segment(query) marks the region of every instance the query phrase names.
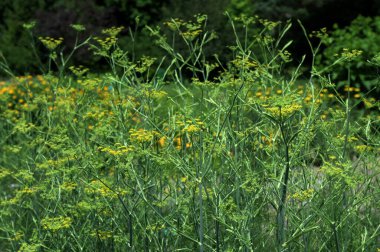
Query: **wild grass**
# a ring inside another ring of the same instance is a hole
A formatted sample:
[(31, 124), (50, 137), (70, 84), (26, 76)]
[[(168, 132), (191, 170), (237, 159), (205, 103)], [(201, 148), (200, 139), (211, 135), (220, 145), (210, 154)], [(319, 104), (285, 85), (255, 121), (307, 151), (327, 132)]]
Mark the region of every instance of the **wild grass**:
[[(109, 73), (99, 75), (82, 66), (70, 66), (71, 51), (66, 58), (60, 47), (61, 39), (40, 38), (41, 43), (47, 47), (49, 55), (44, 75), (16, 77), (0, 83), (1, 154), (0, 159), (1, 200), (0, 225), (0, 247), (2, 251), (375, 251), (379, 249), (380, 218), (379, 213), (379, 101), (350, 82), (349, 64), (361, 52), (345, 50), (333, 64), (347, 64), (347, 86), (340, 90), (329, 77), (330, 66), (313, 65), (306, 69), (303, 56), (297, 67), (288, 67), (293, 56), (286, 50), (292, 43), (282, 39), (292, 25), (251, 17), (228, 18), (237, 43), (230, 46), (234, 57), (226, 64), (222, 64), (217, 56), (213, 59), (206, 59), (203, 49), (217, 37), (206, 29), (207, 17), (198, 15), (194, 21), (170, 20), (165, 24), (173, 31), (170, 38), (157, 28), (149, 28), (155, 41), (167, 54), (162, 60), (145, 56), (135, 61), (116, 42), (121, 28), (105, 29), (102, 37), (78, 41), (75, 47), (89, 46), (95, 55), (103, 57), (110, 65)], [(313, 59), (319, 54), (318, 40), (328, 34), (322, 29), (310, 38), (304, 28)], [(85, 27), (73, 26), (78, 33)]]

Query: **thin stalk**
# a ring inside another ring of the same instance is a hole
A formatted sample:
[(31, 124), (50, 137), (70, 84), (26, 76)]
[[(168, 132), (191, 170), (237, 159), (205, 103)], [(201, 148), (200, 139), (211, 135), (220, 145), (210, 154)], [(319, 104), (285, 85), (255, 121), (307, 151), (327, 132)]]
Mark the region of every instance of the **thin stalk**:
[[(280, 198), (278, 210), (277, 221), (277, 240), (278, 250), (281, 251), (282, 245), (284, 243), (285, 239), (285, 218), (286, 202), (288, 183), (289, 179), (290, 167), (289, 144), (289, 143), (285, 138), (284, 125), (282, 121), (281, 121), (279, 125), (285, 149), (285, 172), (283, 182), (281, 185), (280, 192)], [(281, 117), (281, 108), (280, 110), (280, 119)]]
[[(342, 160), (346, 160), (347, 151), (348, 139), (350, 131), (350, 104), (350, 93), (348, 90), (347, 94), (347, 98), (345, 106), (346, 111), (346, 115), (345, 134), (345, 138), (344, 143), (342, 156)], [(343, 190), (342, 195), (342, 209), (346, 209), (347, 207), (347, 194), (345, 190)], [(347, 228), (343, 228), (342, 231), (343, 235), (342, 233), (343, 242), (342, 240), (343, 246), (343, 251), (345, 250), (344, 247), (344, 243), (347, 232)], [(350, 87), (350, 67), (348, 64), (348, 76), (347, 80), (348, 84), (348, 87)], [(339, 244), (337, 241), (337, 251), (341, 251), (339, 249)]]
[(199, 182), (198, 191), (199, 189), (198, 198), (200, 211), (199, 212), (199, 247), (199, 251), (202, 252), (204, 251), (203, 239), (204, 235), (203, 216), (203, 207), (202, 190), (202, 183), (200, 180)]
[(215, 226), (216, 242), (216, 252), (220, 252), (220, 224), (218, 219), (219, 215), (219, 195), (217, 195), (216, 202), (216, 217), (217, 217), (215, 221)]
[[(199, 251), (202, 252), (204, 251), (204, 227), (203, 214), (204, 216), (203, 209), (203, 197), (202, 199), (203, 182), (202, 171), (201, 171), (203, 164), (203, 154), (199, 158), (198, 169), (197, 173), (198, 187), (199, 192), (198, 193), (199, 214)], [(202, 137), (201, 135), (200, 148), (203, 153), (203, 149)]]

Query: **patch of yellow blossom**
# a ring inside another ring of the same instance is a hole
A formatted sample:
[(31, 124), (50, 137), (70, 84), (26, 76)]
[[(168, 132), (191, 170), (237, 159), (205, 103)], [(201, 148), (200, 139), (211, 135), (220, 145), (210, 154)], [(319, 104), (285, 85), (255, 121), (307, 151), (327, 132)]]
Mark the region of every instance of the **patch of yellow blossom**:
[(69, 192), (73, 191), (77, 186), (77, 183), (73, 182), (65, 182), (61, 184), (60, 187), (63, 190)]
[(193, 77), (192, 80), (192, 84), (199, 87), (211, 87), (215, 86), (215, 83), (211, 81), (207, 80), (203, 81), (200, 81), (199, 78), (195, 77)]
[(289, 196), (290, 199), (294, 199), (301, 202), (306, 201), (312, 198), (312, 197), (314, 193), (314, 189), (310, 188), (312, 189), (303, 190), (299, 192), (297, 192)]
[(112, 189), (98, 180), (92, 180), (85, 189), (85, 192), (89, 194), (93, 194), (102, 196), (103, 197), (114, 199), (118, 197), (118, 195), (126, 195), (128, 191), (121, 189), (110, 190)]
[[(182, 149), (183, 141), (184, 143), (183, 138), (183, 136), (177, 136), (173, 139), (173, 143), (174, 145), (176, 150), (180, 150)], [(187, 148), (188, 148), (192, 147), (192, 143), (190, 142), (185, 141), (184, 147)]]
[(108, 51), (112, 46), (116, 45), (117, 39), (117, 37), (116, 36), (125, 28), (123, 26), (119, 27), (113, 27), (105, 29), (102, 30), (102, 33), (109, 36), (103, 39), (99, 37), (94, 37), (94, 40), (99, 43), (100, 46), (103, 51)]
[(41, 42), (48, 50), (52, 51), (58, 47), (63, 41), (63, 38), (61, 37), (57, 39), (50, 37), (40, 37), (38, 38)]
[(23, 241), (18, 251), (19, 252), (35, 252), (40, 251), (40, 247), (43, 245), (39, 244), (31, 244), (24, 242)]
[(136, 66), (133, 68), (137, 71), (135, 72), (143, 73), (145, 72), (156, 62), (157, 58), (145, 56), (141, 56), (143, 57), (138, 61)]
[(375, 107), (377, 105), (379, 105), (379, 101), (378, 103), (375, 98), (372, 97), (368, 99), (364, 98), (363, 101), (366, 108), (369, 109)]
[[(358, 138), (354, 136), (348, 136), (347, 138), (347, 142), (353, 142), (358, 140)], [(336, 137), (337, 140), (344, 141), (346, 140), (346, 136), (344, 135), (338, 134)]]
[(100, 239), (101, 240), (105, 240), (113, 237), (113, 232), (111, 231), (94, 230), (93, 230), (90, 234), (92, 237), (96, 237)]
[(119, 156), (124, 155), (128, 153), (129, 153), (135, 149), (131, 146), (130, 147), (128, 146), (123, 145), (120, 143), (116, 143), (114, 147), (99, 147), (98, 149), (99, 151), (107, 153), (113, 156)]
[(13, 241), (17, 241), (21, 239), (22, 237), (23, 239), (24, 233), (22, 231), (18, 231), (18, 233), (17, 231), (11, 239)]
[(87, 78), (83, 80), (78, 80), (77, 82), (86, 90), (96, 90), (96, 88), (100, 86), (101, 80), (102, 79), (96, 78)]
[(69, 68), (73, 74), (77, 76), (77, 77), (81, 77), (82, 76), (89, 71), (89, 68), (84, 67), (83, 65), (79, 65), (78, 67), (72, 66), (69, 67)]
[(206, 15), (195, 15), (194, 17), (196, 18), (196, 22), (190, 22), (192, 21), (187, 22), (177, 18), (171, 20), (167, 22), (164, 22), (164, 25), (168, 26), (172, 31), (179, 31), (179, 33), (185, 40), (190, 41), (194, 40), (196, 38), (203, 32), (202, 30), (202, 26), (205, 21), (206, 21), (207, 17)]
[(102, 33), (110, 36), (111, 37), (116, 37), (124, 28), (124, 26), (117, 27), (113, 26), (114, 27), (104, 29), (103, 28)]
[(282, 118), (287, 117), (294, 113), (294, 112), (299, 111), (302, 109), (302, 105), (296, 104), (288, 104), (288, 105), (272, 107), (267, 107), (266, 110), (270, 115), (277, 118), (282, 117)]
[(250, 69), (258, 67), (258, 63), (255, 61), (246, 56), (244, 57), (243, 57), (239, 55), (235, 58), (237, 59), (232, 60), (231, 62), (235, 67), (240, 68), (246, 69)]
[(0, 170), (0, 179), (4, 178), (11, 174), (11, 173), (8, 169), (2, 168)]
[(145, 90), (144, 93), (145, 96), (150, 98), (157, 99), (161, 99), (167, 96), (167, 92), (160, 90)]
[(322, 28), (318, 31), (312, 31), (311, 35), (310, 33), (309, 36), (310, 38), (314, 37), (319, 38), (321, 39), (326, 38), (328, 37), (327, 30), (327, 29), (328, 28), (324, 27)]
[(197, 37), (202, 33), (202, 30), (200, 29), (190, 29), (188, 30), (180, 33), (185, 39), (191, 41), (195, 39)]
[(357, 57), (360, 56), (363, 52), (363, 51), (355, 49), (350, 51), (348, 48), (343, 48), (343, 50), (341, 54), (341, 57), (346, 58), (344, 59), (352, 60), (352, 59)]
[(30, 196), (37, 192), (37, 189), (33, 187), (26, 187), (16, 191), (16, 193), (14, 197), (7, 200), (3, 200), (0, 204), (1, 205), (10, 205), (19, 204), (22, 200), (25, 195), (29, 197)]
[(366, 145), (357, 145), (353, 148), (360, 154), (362, 154), (366, 152), (374, 150), (374, 147)]
[(247, 25), (252, 24), (256, 23), (257, 20), (259, 20), (259, 16), (258, 15), (252, 16), (248, 16), (245, 14), (241, 14), (238, 16), (233, 17), (233, 19), (234, 21), (243, 23), (244, 26), (249, 26)]
[(164, 147), (165, 145), (165, 141), (166, 143), (167, 137), (165, 136), (161, 137), (157, 142), (157, 143), (160, 147)]
[(45, 217), (45, 218), (41, 220), (41, 226), (46, 230), (57, 231), (61, 229), (66, 229), (70, 227), (72, 223), (72, 219), (70, 217), (58, 216), (60, 217), (55, 217), (49, 218), (51, 217)]
[(355, 182), (354, 177), (348, 174), (348, 171), (350, 167), (348, 163), (334, 162), (328, 162), (326, 160), (321, 168), (321, 171), (330, 177), (335, 179), (340, 180), (342, 179), (346, 184), (350, 186), (354, 186)]
[(163, 24), (167, 26), (170, 30), (175, 31), (184, 23), (185, 23), (184, 21), (178, 18), (174, 18), (169, 21), (164, 22)]
[(201, 131), (204, 127), (204, 122), (200, 120), (202, 119), (196, 118), (195, 120), (191, 120), (189, 119), (184, 122), (182, 121), (176, 121), (176, 124), (182, 128), (181, 131), (183, 133), (195, 133)]
[(265, 28), (269, 30), (269, 31), (274, 29), (276, 27), (282, 23), (279, 21), (273, 22), (275, 21), (271, 21), (267, 19), (258, 19), (259, 21)]
[(154, 138), (155, 136), (159, 135), (157, 131), (152, 130), (148, 130), (141, 128), (139, 129), (133, 129), (129, 130), (130, 136), (131, 141), (136, 142), (142, 143), (147, 142), (151, 142)]
[(165, 228), (165, 224), (161, 224), (157, 223), (156, 224), (152, 224), (147, 226), (146, 229), (148, 231), (153, 231), (155, 232), (161, 230)]

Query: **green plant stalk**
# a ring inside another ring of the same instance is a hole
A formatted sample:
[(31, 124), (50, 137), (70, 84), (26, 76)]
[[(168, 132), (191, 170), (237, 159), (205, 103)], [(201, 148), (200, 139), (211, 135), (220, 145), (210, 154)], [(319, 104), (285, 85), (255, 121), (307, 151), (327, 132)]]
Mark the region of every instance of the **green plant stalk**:
[(278, 250), (281, 251), (282, 245), (285, 241), (285, 219), (286, 205), (286, 201), (288, 185), (290, 169), (289, 143), (286, 139), (285, 135), (284, 124), (281, 117), (281, 107), (280, 109), (280, 121), (279, 125), (283, 142), (284, 143), (285, 151), (285, 172), (283, 181), (280, 188), (280, 198), (279, 205), (277, 213), (277, 240)]
[(204, 163), (203, 161), (204, 153), (202, 138), (202, 133), (200, 136), (200, 151), (199, 160), (197, 165), (198, 167), (197, 172), (198, 190), (199, 190), (198, 194), (199, 214), (199, 231), (198, 229), (199, 235), (199, 251), (202, 252), (204, 251), (204, 224), (203, 199), (202, 197), (203, 183), (202, 168)]
[(13, 78), (17, 77), (12, 73), (12, 70), (11, 70), (7, 61), (1, 51), (0, 52), (0, 69), (4, 71), (5, 73), (9, 75)]
[[(347, 92), (347, 99), (345, 105), (346, 115), (345, 134), (344, 145), (343, 147), (342, 160), (346, 160), (347, 151), (348, 139), (350, 131), (350, 118), (351, 110), (349, 104), (350, 106), (350, 92)], [(342, 209), (346, 209), (347, 207), (347, 194), (345, 190), (342, 193)], [(347, 68), (348, 74), (348, 79), (347, 77), (348, 87), (352, 86), (350, 84), (351, 74), (350, 69), (350, 65), (349, 63)], [(343, 235), (342, 235), (344, 240), (343, 242), (343, 246), (345, 245), (345, 239), (347, 236), (347, 229), (343, 227), (342, 232), (343, 230)], [(336, 242), (337, 247), (337, 251), (341, 251), (339, 249), (339, 242)], [(345, 250), (344, 247), (343, 247), (343, 251)]]
[(219, 199), (220, 199), (219, 195), (217, 195), (216, 200), (216, 212), (215, 227), (216, 243), (216, 252), (219, 252), (220, 250), (220, 223), (218, 219), (219, 217)]
[(36, 45), (33, 33), (31, 30), (28, 30), (28, 33), (30, 37), (32, 42), (31, 41), (31, 46), (33, 53), (37, 60), (40, 66), (40, 69), (42, 73), (46, 74), (46, 71), (44, 67), (40, 56), (38, 55), (37, 50), (35, 45)]
[(199, 191), (198, 196), (198, 201), (200, 210), (199, 211), (199, 251), (202, 252), (204, 251), (204, 247), (203, 243), (204, 237), (204, 231), (203, 214), (203, 207), (202, 190), (202, 181), (198, 181), (199, 183), (198, 187)]

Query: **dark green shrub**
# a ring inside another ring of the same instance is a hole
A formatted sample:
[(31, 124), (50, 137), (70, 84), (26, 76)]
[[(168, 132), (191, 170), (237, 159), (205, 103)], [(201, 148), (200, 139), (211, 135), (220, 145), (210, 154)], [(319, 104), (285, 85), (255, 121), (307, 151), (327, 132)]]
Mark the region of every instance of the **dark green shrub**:
[[(378, 88), (379, 84), (379, 77), (374, 70), (374, 65), (369, 61), (372, 59), (380, 52), (380, 17), (373, 17), (375, 18), (359, 16), (346, 28), (339, 28), (336, 24), (333, 30), (328, 37), (323, 37), (323, 43), (327, 46), (323, 53), (318, 59), (319, 63), (324, 66), (333, 65), (330, 69), (332, 79), (337, 82), (338, 86), (344, 86), (349, 84), (348, 79), (352, 86), (364, 88), (367, 91)], [(362, 51), (360, 57), (353, 57), (350, 62), (334, 63), (343, 54), (354, 50)]]
[[(98, 35), (102, 29), (114, 26), (125, 26), (124, 35), (129, 35), (128, 28), (134, 30), (136, 17), (140, 16), (140, 27), (147, 24), (155, 24), (161, 20), (160, 12), (161, 8), (165, 1), (124, 1), (111, 0), (97, 1), (93, 0), (85, 1), (65, 1), (33, 0), (29, 1), (15, 0), (5, 0), (0, 2), (0, 55), (3, 56), (10, 68), (15, 74), (34, 73), (41, 73), (40, 69), (41, 65), (39, 61), (35, 55), (40, 55), (43, 63), (48, 56), (36, 37), (41, 36), (47, 36), (55, 38), (64, 37), (61, 50), (66, 51), (71, 51), (76, 39), (76, 34), (71, 30), (70, 25), (78, 23), (83, 24), (87, 30), (80, 34), (79, 40), (88, 37), (89, 34)], [(83, 64), (89, 66), (95, 70), (100, 70), (99, 66), (104, 66), (97, 59), (89, 56), (93, 53), (88, 52), (87, 48), (83, 48), (76, 53), (72, 59), (74, 64)], [(141, 35), (134, 43), (130, 41), (120, 43), (126, 45), (129, 51), (136, 50), (140, 50), (141, 54), (149, 49), (150, 45), (148, 45), (149, 40), (146, 35), (143, 39)], [(23, 24), (36, 20), (36, 25), (32, 39), (23, 28)], [(34, 44), (37, 53), (34, 53), (31, 44)], [(137, 48), (133, 45), (132, 44), (138, 44)], [(4, 75), (4, 72), (0, 72), (0, 75)]]

